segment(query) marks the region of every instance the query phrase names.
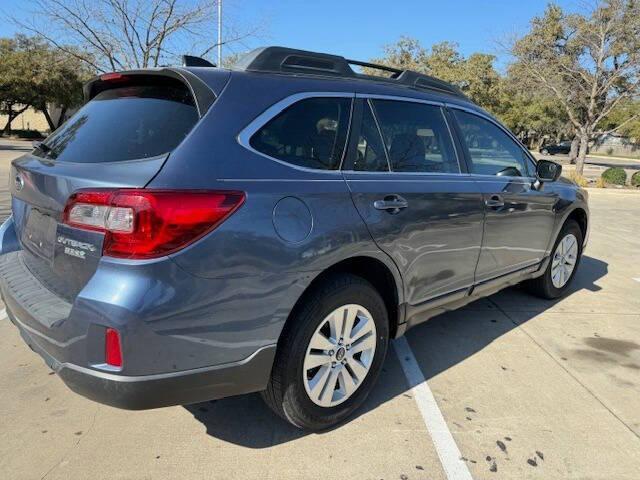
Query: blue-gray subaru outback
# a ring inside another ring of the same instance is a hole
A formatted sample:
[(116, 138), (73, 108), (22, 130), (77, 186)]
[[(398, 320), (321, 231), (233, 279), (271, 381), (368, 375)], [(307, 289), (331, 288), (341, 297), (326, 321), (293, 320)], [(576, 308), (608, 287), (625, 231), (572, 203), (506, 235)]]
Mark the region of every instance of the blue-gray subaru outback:
[[(520, 282), (545, 299), (562, 296), (573, 278), (589, 235), (587, 193), (560, 176), (559, 164), (536, 161), (509, 131), (450, 84), (418, 73), (362, 63), (336, 56), (270, 46), (250, 53), (234, 71), (198, 65), (204, 61), (188, 57), (185, 66), (104, 74), (85, 85), (86, 104), (32, 152), (13, 161), (11, 172), (12, 216), (0, 229), (0, 285), (7, 312), (25, 340), (72, 390), (99, 402), (131, 410), (197, 402), (258, 391), (276, 413), (300, 428), (321, 429), (337, 424), (360, 406), (374, 385), (387, 351), (388, 341), (428, 318)], [(361, 66), (385, 71), (380, 77), (358, 73)]]

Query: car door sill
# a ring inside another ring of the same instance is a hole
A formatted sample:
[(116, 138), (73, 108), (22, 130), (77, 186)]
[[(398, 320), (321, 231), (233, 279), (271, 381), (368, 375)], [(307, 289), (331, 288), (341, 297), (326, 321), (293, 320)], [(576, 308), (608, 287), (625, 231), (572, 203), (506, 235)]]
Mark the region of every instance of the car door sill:
[(406, 305), (406, 327), (403, 332), (412, 327), (422, 323), (438, 315), (461, 307), (476, 300), (493, 294), (505, 288), (534, 277), (546, 268), (548, 257), (541, 262), (524, 267), (512, 272), (495, 277), (462, 289), (439, 296), (417, 305)]

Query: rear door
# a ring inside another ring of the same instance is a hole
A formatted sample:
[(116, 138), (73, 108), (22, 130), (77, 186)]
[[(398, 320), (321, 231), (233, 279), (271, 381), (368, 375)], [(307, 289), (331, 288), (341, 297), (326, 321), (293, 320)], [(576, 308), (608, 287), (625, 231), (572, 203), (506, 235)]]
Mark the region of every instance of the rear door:
[(102, 234), (71, 228), (62, 224), (63, 209), (71, 193), (84, 188), (121, 187), (144, 187), (158, 172), (169, 154), (185, 137), (198, 121), (199, 115), (189, 89), (181, 83), (164, 79), (158, 82), (147, 79), (128, 83), (119, 78), (111, 85), (102, 82), (102, 90), (31, 154), (23, 156), (12, 163), (11, 178), (12, 207), (17, 234), (23, 249), (23, 260), (31, 272), (50, 290), (68, 300), (72, 300), (94, 272), (102, 251)]
[(476, 282), (482, 282), (538, 264), (544, 257), (555, 222), (554, 210), (558, 195), (544, 185), (536, 186), (532, 162), (522, 147), (500, 126), (490, 119), (472, 112), (451, 107), (451, 117), (455, 118), (469, 167), (473, 177), (480, 187), (484, 198), (486, 214), (483, 245), (476, 273)]
[(355, 206), (367, 225), (378, 246), (394, 260), (403, 275), (407, 302), (413, 306), (449, 294), (466, 295), (466, 287), (472, 286), (482, 238), (483, 207), (482, 198), (475, 183), (466, 175), (462, 175), (456, 151), (440, 105), (400, 99), (376, 98), (360, 98), (350, 141), (350, 150), (343, 172), (350, 189)]

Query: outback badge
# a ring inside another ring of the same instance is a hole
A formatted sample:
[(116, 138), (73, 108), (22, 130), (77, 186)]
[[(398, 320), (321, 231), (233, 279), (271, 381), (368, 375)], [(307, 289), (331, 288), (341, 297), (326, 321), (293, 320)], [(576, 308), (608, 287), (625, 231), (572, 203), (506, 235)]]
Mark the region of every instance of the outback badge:
[(96, 251), (96, 247), (92, 243), (78, 241), (61, 235), (57, 235), (57, 243), (58, 243), (64, 246), (64, 253), (68, 255), (76, 257), (82, 259), (86, 259), (86, 251), (92, 252)]

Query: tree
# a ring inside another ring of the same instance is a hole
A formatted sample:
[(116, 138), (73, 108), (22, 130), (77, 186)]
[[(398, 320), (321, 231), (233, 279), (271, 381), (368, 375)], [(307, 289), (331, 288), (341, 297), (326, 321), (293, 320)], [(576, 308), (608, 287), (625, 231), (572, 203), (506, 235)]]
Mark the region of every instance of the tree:
[(15, 54), (19, 44), (16, 40), (2, 38), (0, 41), (0, 113), (7, 116), (7, 121), (0, 132), (0, 136), (11, 132), (11, 126), (14, 120), (27, 110), (31, 104), (33, 96), (28, 84), (25, 80), (31, 73), (26, 62), (20, 60), (25, 60)]
[[(422, 46), (418, 40), (405, 36), (401, 36), (399, 40), (394, 43), (383, 46), (384, 57), (372, 59), (371, 62), (396, 68), (412, 70), (422, 73), (428, 73), (428, 67), (427, 62), (428, 52)], [(381, 74), (378, 71), (365, 69), (365, 73), (374, 74)]]
[[(217, 4), (215, 0), (194, 0), (187, 2), (174, 0), (34, 0), (36, 9), (31, 22), (13, 20), (21, 27), (43, 38), (51, 45), (75, 57), (99, 72), (156, 67), (176, 62), (180, 55), (187, 53), (205, 56), (215, 50), (215, 13)], [(240, 43), (248, 37), (257, 34), (258, 28), (251, 28), (241, 31), (228, 25), (223, 44)]]
[(563, 136), (571, 134), (567, 127), (568, 123), (567, 118), (562, 109), (557, 109), (557, 104), (552, 98), (539, 92), (523, 91), (516, 85), (510, 84), (508, 76), (504, 83), (504, 89), (501, 96), (500, 107), (496, 113), (499, 119), (530, 147), (536, 148), (540, 146), (544, 137), (549, 136), (558, 139)]
[(225, 56), (222, 61), (222, 65), (220, 65), (224, 68), (230, 69), (234, 68), (237, 64), (247, 52), (239, 52), (237, 53), (233, 53)]
[(515, 59), (511, 69), (523, 87), (530, 90), (541, 89), (554, 97), (559, 107), (564, 110), (580, 141), (576, 169), (578, 174), (582, 175), (589, 140), (593, 137), (599, 123), (622, 102), (637, 93), (640, 82), (640, 4), (634, 0), (608, 0), (600, 2), (587, 14), (566, 14), (558, 5), (550, 4), (542, 17), (534, 17), (528, 33), (514, 42), (510, 49)]
[[(0, 39), (0, 103), (8, 119), (1, 134), (10, 131), (12, 122), (30, 106), (43, 113), (51, 130), (56, 129), (66, 109), (78, 105), (82, 100), (82, 84), (93, 75), (76, 57), (57, 49), (53, 49), (42, 40), (37, 38), (19, 35), (11, 39)], [(52, 105), (62, 108), (62, 113), (56, 123), (49, 112)]]
[[(493, 112), (498, 108), (500, 95), (501, 83), (500, 76), (493, 66), (496, 57), (491, 55), (476, 53), (465, 59), (458, 51), (458, 45), (451, 42), (444, 42), (433, 45), (430, 50), (426, 49), (416, 40), (409, 37), (401, 37), (397, 42), (384, 47), (384, 57), (372, 60), (372, 62), (397, 68), (413, 70), (433, 76), (456, 85), (475, 102)], [(374, 73), (371, 69), (365, 73)]]
[(628, 99), (618, 104), (598, 125), (598, 133), (602, 134), (613, 131), (617, 131), (622, 134), (633, 139), (636, 143), (640, 143), (640, 99)]

